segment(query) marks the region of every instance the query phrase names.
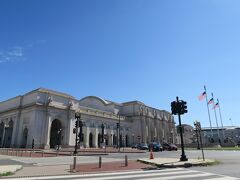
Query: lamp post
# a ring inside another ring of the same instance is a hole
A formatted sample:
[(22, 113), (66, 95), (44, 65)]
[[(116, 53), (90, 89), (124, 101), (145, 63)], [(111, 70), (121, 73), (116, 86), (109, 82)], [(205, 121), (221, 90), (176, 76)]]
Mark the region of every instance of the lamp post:
[(204, 160), (205, 162), (205, 158), (204, 154), (202, 141), (201, 132), (201, 123), (197, 121), (195, 122), (194, 123), (194, 124), (196, 128), (196, 133), (199, 133), (199, 138), (202, 151), (203, 162)]
[(81, 113), (77, 112), (76, 114), (75, 112), (75, 120), (76, 118), (75, 127), (75, 135), (76, 133), (75, 142), (75, 147), (74, 154), (77, 155), (78, 151), (77, 153), (78, 139), (78, 129), (80, 124), (79, 121), (80, 123)]

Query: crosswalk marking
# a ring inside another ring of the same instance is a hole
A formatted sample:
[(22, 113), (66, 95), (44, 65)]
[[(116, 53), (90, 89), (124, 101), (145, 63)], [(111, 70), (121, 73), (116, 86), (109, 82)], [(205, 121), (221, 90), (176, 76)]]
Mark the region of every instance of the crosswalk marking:
[(198, 170), (193, 170), (181, 168), (174, 168), (172, 169), (153, 170), (141, 171), (132, 171), (122, 172), (106, 173), (90, 174), (72, 175), (52, 176), (36, 177), (32, 177), (16, 178), (16, 180), (22, 180), (20, 179), (29, 180), (44, 180), (48, 179), (77, 180), (75, 179), (84, 180), (114, 180), (119, 179), (140, 180), (144, 180), (148, 179), (155, 180), (162, 179), (160, 180), (187, 179), (196, 179), (200, 178), (202, 180), (206, 179), (221, 180), (236, 180), (240, 178), (238, 178), (220, 175), (212, 173), (197, 171)]

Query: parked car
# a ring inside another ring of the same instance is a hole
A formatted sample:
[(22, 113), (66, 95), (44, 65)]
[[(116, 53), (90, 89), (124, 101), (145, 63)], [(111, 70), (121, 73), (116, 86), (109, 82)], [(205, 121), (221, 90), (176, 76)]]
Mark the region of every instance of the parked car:
[(177, 151), (178, 149), (178, 147), (174, 144), (163, 143), (163, 150), (172, 151)]
[(139, 144), (137, 145), (137, 149), (144, 150), (148, 150), (148, 145), (144, 143)]
[(156, 151), (155, 152), (159, 151), (163, 151), (163, 148), (161, 144), (156, 142), (152, 142), (154, 143), (150, 143), (148, 147), (149, 147), (149, 152), (152, 148), (152, 151)]
[(131, 147), (131, 148), (136, 149), (138, 148), (139, 144), (133, 144)]

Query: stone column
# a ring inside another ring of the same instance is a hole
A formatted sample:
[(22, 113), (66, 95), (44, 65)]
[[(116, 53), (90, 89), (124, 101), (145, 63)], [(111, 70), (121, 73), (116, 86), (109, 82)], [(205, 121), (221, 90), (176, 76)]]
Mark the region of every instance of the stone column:
[(17, 130), (18, 129), (17, 126), (17, 121), (13, 119), (12, 118), (13, 125), (12, 129), (13, 127), (12, 131), (11, 140), (10, 147), (15, 147), (16, 143), (15, 144), (15, 139), (16, 137), (16, 141), (19, 137), (21, 140), (21, 135), (23, 134), (18, 133)]
[(147, 135), (148, 137), (147, 132), (148, 134), (147, 130), (147, 126), (145, 117), (143, 117), (143, 122), (142, 120), (143, 124), (143, 133), (142, 142), (145, 143), (147, 142)]
[(112, 146), (113, 144), (113, 134), (114, 134), (113, 130), (110, 130), (109, 139), (109, 146)]
[(97, 126), (95, 129), (93, 141), (94, 147), (98, 148), (98, 135), (99, 131)]
[(50, 143), (49, 145), (50, 141), (50, 132), (51, 128), (50, 130), (51, 126), (51, 122), (52, 120), (51, 116), (48, 116), (45, 122), (45, 133), (43, 134), (44, 138), (44, 143), (43, 141), (44, 147), (44, 149), (49, 149), (50, 147)]
[(73, 131), (72, 127), (71, 129), (72, 125), (72, 116), (71, 111), (69, 108), (67, 111), (67, 117), (65, 125), (66, 123), (66, 127), (64, 133), (64, 143), (68, 146), (72, 145), (71, 144), (71, 135)]
[(84, 144), (86, 148), (89, 148), (89, 127), (86, 127), (84, 133), (85, 137), (84, 138)]

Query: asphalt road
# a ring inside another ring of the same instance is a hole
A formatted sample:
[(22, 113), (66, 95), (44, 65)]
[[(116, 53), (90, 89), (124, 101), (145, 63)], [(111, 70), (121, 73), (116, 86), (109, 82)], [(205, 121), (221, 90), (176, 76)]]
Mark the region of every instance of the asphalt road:
[[(189, 169), (195, 170), (218, 174), (240, 178), (240, 172), (238, 168), (240, 167), (240, 151), (217, 151), (211, 150), (213, 151), (205, 151), (205, 158), (219, 160), (220, 164), (212, 166), (204, 167), (192, 167)], [(27, 158), (19, 157), (1, 156), (0, 154), (0, 165), (13, 164), (20, 164), (24, 166), (30, 166), (34, 164), (40, 166), (48, 165), (65, 164), (72, 164), (73, 160), (73, 157), (59, 157), (37, 158)], [(149, 157), (149, 152), (145, 153), (130, 153), (126, 154), (122, 153), (115, 153), (104, 156), (102, 156), (103, 162), (108, 162), (115, 161), (124, 160), (125, 155), (128, 155), (128, 160), (132, 160), (140, 158), (145, 158)], [(180, 158), (181, 154), (181, 151), (174, 152), (174, 151), (169, 152), (168, 150), (163, 152), (155, 152), (153, 157), (171, 157)], [(92, 156), (88, 157), (84, 156), (77, 157), (77, 163), (93, 163), (98, 162), (98, 156)], [(192, 150), (190, 151), (186, 151), (187, 158), (202, 158), (201, 150)]]

